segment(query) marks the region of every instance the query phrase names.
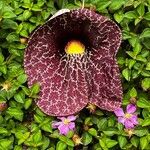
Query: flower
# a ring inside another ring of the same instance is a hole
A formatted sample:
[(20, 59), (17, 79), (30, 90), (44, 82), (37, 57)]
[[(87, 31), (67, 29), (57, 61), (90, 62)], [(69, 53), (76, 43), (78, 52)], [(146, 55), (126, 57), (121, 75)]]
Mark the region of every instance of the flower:
[(121, 43), (121, 32), (118, 26), (114, 22), (107, 18), (88, 9), (76, 9), (67, 11), (62, 14), (57, 14), (36, 30), (30, 37), (24, 56), (24, 67), (28, 77), (28, 84), (30, 88), (36, 82), (40, 83), (40, 92), (36, 103), (43, 112), (52, 116), (67, 116), (75, 114), (84, 108), (89, 102), (104, 110), (113, 111), (121, 106), (122, 96), (122, 87), (121, 85), (119, 69), (115, 58), (119, 47)]
[(26, 44), (27, 42), (27, 38), (22, 38), (24, 37), (20, 38), (21, 45), (22, 44)]
[(82, 143), (82, 138), (80, 137), (78, 136), (80, 135), (74, 134), (72, 138), (73, 141), (76, 146), (84, 143)]
[(11, 83), (9, 81), (5, 81), (5, 82), (1, 84), (2, 88), (1, 90), (3, 90), (8, 91), (11, 87)]
[(76, 123), (72, 122), (76, 120), (76, 116), (68, 116), (67, 118), (63, 117), (56, 117), (62, 121), (55, 121), (52, 123), (52, 127), (54, 128), (58, 128), (58, 129), (60, 133), (60, 134), (67, 135), (67, 134), (70, 130), (74, 130), (75, 128), (75, 124)]
[(6, 102), (0, 102), (0, 112), (1, 112), (7, 109), (7, 107), (8, 107)]
[(136, 108), (136, 106), (132, 104), (128, 104), (126, 108), (126, 113), (124, 113), (122, 108), (120, 108), (114, 111), (115, 114), (118, 118), (118, 122), (123, 123), (121, 124), (125, 125), (126, 130), (127, 129), (131, 129), (135, 127), (134, 126), (138, 124), (137, 118), (137, 114), (135, 114)]
[(129, 138), (134, 134), (134, 130), (132, 129), (124, 129), (124, 130), (127, 134), (129, 137)]
[(136, 104), (137, 100), (135, 97), (131, 97), (130, 99), (130, 103), (135, 104)]
[(90, 103), (89, 103), (87, 107), (86, 108), (91, 112), (89, 113), (94, 113), (96, 110), (96, 106)]

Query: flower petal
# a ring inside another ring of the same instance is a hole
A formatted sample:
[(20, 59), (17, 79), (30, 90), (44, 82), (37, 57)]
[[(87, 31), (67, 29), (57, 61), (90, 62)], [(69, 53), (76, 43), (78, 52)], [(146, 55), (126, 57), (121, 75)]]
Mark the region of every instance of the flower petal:
[(123, 117), (118, 117), (118, 122), (123, 124), (123, 126), (125, 122), (125, 118)]
[(114, 111), (114, 112), (117, 117), (124, 116), (125, 115), (122, 108), (119, 108)]
[(58, 127), (58, 128), (60, 132), (60, 134), (67, 135), (67, 134), (69, 131), (69, 127), (70, 126), (66, 125), (63, 124)]
[(122, 96), (122, 89), (120, 77), (120, 74), (118, 66), (116, 62), (115, 56), (121, 43), (121, 32), (118, 26), (112, 21), (103, 16), (101, 16), (93, 12), (90, 16), (88, 10), (84, 10), (79, 10), (83, 13), (79, 13), (78, 11), (73, 11), (74, 15), (74, 19), (78, 18), (83, 18), (87, 21), (89, 19), (92, 24), (86, 24), (87, 34), (89, 42), (91, 47), (88, 59), (89, 67), (89, 68), (86, 73), (87, 74), (87, 78), (89, 91), (89, 101), (94, 104), (101, 108), (109, 111), (113, 111), (121, 106)]
[(64, 52), (65, 41), (70, 34), (74, 36), (76, 35), (76, 32), (79, 32), (81, 37), (84, 26), (81, 22), (79, 25), (78, 20), (72, 21), (71, 16), (72, 12), (68, 13), (65, 13), (49, 21), (41, 27), (37, 29), (31, 37), (25, 52), (24, 62), (24, 66), (28, 77), (28, 84), (30, 88), (34, 83), (39, 82), (41, 90), (40, 88), (39, 98), (36, 102), (37, 104), (43, 112), (49, 115), (56, 116), (66, 116), (74, 114), (78, 112), (86, 106), (88, 102), (88, 94), (89, 96), (88, 89), (86, 80), (85, 65), (86, 57), (74, 60), (75, 61), (70, 61), (70, 59)]
[(59, 126), (63, 123), (61, 122), (54, 121), (53, 123), (52, 121), (52, 128), (58, 128), (58, 126)]
[(74, 130), (75, 126), (75, 123), (74, 122), (70, 122), (68, 126), (70, 130)]
[(59, 118), (62, 122), (67, 118), (63, 117), (57, 117), (58, 120)]
[(135, 125), (139, 124), (138, 123), (138, 119), (137, 115), (133, 115), (130, 119), (131, 122)]
[(114, 111), (121, 106), (122, 96), (123, 95), (120, 77), (120, 74), (118, 66), (115, 59), (107, 57), (104, 57), (103, 60), (101, 56), (101, 60), (97, 60), (99, 59), (93, 61), (93, 64), (89, 71), (90, 75), (89, 81), (91, 78), (90, 86), (93, 88), (91, 89), (92, 93), (90, 96), (90, 102), (94, 104), (100, 108), (110, 111)]
[(75, 116), (71, 115), (73, 116), (69, 116), (66, 118), (70, 121), (75, 121), (76, 120), (76, 116)]
[(133, 123), (130, 119), (126, 119), (124, 123), (125, 127), (125, 128), (129, 129), (134, 128), (134, 124)]
[(130, 114), (135, 112), (136, 110), (136, 106), (132, 104), (128, 104), (126, 109), (127, 113), (129, 113)]

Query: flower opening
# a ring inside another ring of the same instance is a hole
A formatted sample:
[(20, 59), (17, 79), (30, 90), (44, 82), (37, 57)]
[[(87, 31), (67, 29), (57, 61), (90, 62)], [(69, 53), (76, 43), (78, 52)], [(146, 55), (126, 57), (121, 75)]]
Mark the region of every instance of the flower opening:
[(68, 54), (83, 54), (85, 50), (85, 46), (79, 41), (77, 40), (73, 40), (69, 42), (68, 42), (65, 48), (65, 52)]
[(64, 119), (63, 123), (66, 124), (66, 125), (70, 123), (70, 120), (66, 119)]
[(125, 113), (125, 118), (129, 119), (130, 118), (134, 115), (127, 113)]

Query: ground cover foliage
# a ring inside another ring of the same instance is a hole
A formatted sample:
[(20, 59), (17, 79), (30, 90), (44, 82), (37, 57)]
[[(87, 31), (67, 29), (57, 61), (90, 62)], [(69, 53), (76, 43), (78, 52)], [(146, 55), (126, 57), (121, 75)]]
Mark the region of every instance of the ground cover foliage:
[[(88, 109), (84, 109), (78, 116), (76, 123), (76, 130), (69, 132), (67, 136), (61, 135), (59, 134), (58, 130), (54, 130), (51, 125), (53, 120), (56, 120), (56, 118), (48, 116), (41, 112), (34, 103), (34, 99), (37, 97), (40, 88), (38, 84), (33, 85), (30, 89), (27, 86), (27, 77), (24, 72), (23, 65), (23, 56), (27, 41), (32, 31), (37, 27), (42, 24), (59, 9), (64, 8), (70, 8), (68, 9), (79, 8), (82, 6), (82, 2), (77, 0), (57, 0), (54, 4), (54, 0), (0, 0), (0, 87), (0, 108), (1, 112), (0, 117), (0, 150), (10, 150), (8, 149), (21, 150), (25, 149), (32, 150), (71, 150), (75, 149), (80, 150), (103, 150), (112, 149), (116, 150), (125, 149), (131, 150), (142, 149), (150, 149), (150, 98), (149, 94), (150, 84), (150, 14), (150, 0), (85, 0), (85, 7), (91, 9), (112, 19), (119, 25), (122, 31), (123, 37), (122, 43), (118, 53), (117, 58), (120, 69), (124, 93), (123, 104), (121, 105), (125, 108), (127, 104), (132, 103), (137, 104), (137, 112), (139, 125), (132, 130), (126, 130), (122, 124), (118, 123), (117, 119), (113, 113), (104, 111), (97, 109), (92, 114)], [(80, 136), (82, 144), (77, 145), (77, 140), (80, 140)]]

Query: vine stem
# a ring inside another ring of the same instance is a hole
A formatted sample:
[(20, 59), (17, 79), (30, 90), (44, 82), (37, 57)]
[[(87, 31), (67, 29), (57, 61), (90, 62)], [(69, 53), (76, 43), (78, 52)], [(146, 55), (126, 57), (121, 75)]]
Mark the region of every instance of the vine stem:
[(85, 6), (85, 0), (82, 0), (82, 8), (81, 6), (82, 10)]

